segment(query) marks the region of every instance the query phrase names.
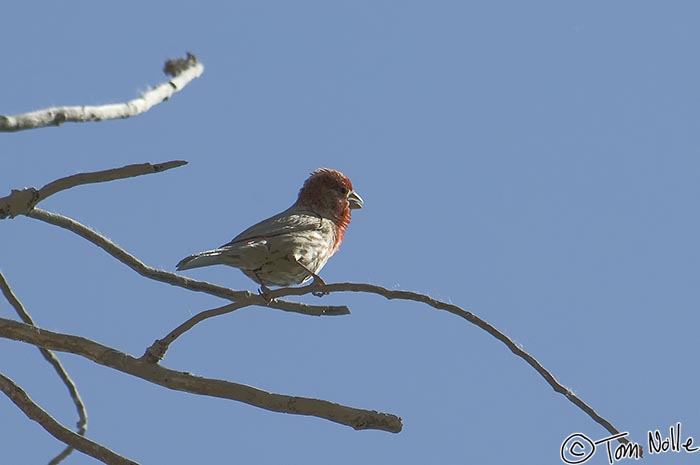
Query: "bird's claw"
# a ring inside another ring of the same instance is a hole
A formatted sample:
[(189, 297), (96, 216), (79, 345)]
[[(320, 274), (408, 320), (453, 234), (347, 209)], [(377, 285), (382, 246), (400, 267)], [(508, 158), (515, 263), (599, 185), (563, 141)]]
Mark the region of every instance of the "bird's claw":
[[(317, 286), (325, 286), (326, 284), (324, 280), (319, 276), (315, 274), (313, 274), (313, 281), (310, 286), (314, 287)], [(313, 295), (318, 297), (322, 297), (326, 295), (329, 295), (330, 293), (326, 291), (313, 291), (312, 293)]]
[(262, 284), (258, 292), (267, 302), (271, 302), (271, 298), (270, 295), (271, 291), (266, 285)]

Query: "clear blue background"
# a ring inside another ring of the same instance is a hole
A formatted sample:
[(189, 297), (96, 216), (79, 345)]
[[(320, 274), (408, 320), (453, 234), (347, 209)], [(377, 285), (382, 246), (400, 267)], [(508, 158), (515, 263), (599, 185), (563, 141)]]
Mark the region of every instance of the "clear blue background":
[[(289, 206), (310, 170), (327, 165), (348, 174), (367, 206), (355, 214), (342, 248), (321, 273), (328, 282), (355, 281), (423, 292), (469, 309), (507, 333), (613, 424), (643, 443), (647, 432), (682, 421), (684, 433), (700, 441), (698, 354), (699, 186), (700, 5), (693, 1), (548, 1), (353, 1), (296, 1), (102, 3), (98, 2), (11, 2), (2, 8), (3, 44), (0, 114), (15, 114), (55, 105), (99, 104), (129, 100), (163, 80), (162, 62), (192, 50), (206, 66), (204, 75), (171, 100), (136, 118), (0, 135), (0, 191), (40, 185), (66, 175), (148, 161), (189, 160), (188, 166), (161, 174), (77, 188), (50, 198), (40, 207), (70, 216), (98, 230), (150, 265), (171, 271), (182, 256), (224, 243), (246, 227)], [(417, 304), (354, 294), (336, 294), (321, 302), (350, 305), (350, 317), (316, 318), (254, 307), (203, 323), (177, 341), (163, 363), (168, 367), (293, 395), (310, 396), (401, 415), (405, 429), (399, 434), (353, 430), (324, 420), (268, 412), (239, 403), (174, 392), (104, 368), (76, 356), (62, 355), (90, 410), (89, 437), (141, 463), (355, 464), (360, 463), (452, 464), (559, 463), (559, 445), (568, 434), (581, 431), (595, 440), (609, 434), (551, 388), (528, 366), (490, 336), (460, 318)], [(87, 337), (135, 355), (195, 312), (222, 304), (221, 300), (144, 279), (93, 245), (61, 229), (22, 217), (0, 223), (0, 268), (41, 327)], [(2, 340), (0, 368), (62, 422), (73, 426), (76, 414), (64, 388), (33, 346)], [(0, 401), (0, 463), (43, 464), (63, 447), (2, 397)], [(253, 290), (257, 287), (237, 270), (214, 266), (186, 274), (235, 288)], [(696, 457), (669, 454), (644, 458), (643, 463), (684, 463)], [(96, 461), (77, 452), (66, 464), (92, 464)], [(608, 463), (601, 449), (589, 463)], [(2, 316), (14, 315), (8, 303), (0, 302)]]

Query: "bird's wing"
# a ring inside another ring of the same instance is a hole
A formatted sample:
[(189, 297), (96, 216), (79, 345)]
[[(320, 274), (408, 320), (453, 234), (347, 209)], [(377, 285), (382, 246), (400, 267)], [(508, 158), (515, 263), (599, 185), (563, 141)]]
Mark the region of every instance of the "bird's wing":
[(237, 243), (259, 239), (266, 239), (281, 235), (303, 231), (322, 229), (322, 218), (312, 212), (301, 211), (291, 208), (274, 216), (264, 220), (250, 227), (239, 234), (229, 242), (220, 247), (226, 247)]

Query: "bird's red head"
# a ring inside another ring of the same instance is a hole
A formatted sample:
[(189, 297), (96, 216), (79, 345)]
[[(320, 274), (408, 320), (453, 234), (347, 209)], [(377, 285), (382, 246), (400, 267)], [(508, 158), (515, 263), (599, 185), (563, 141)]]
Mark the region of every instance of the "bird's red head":
[(339, 235), (338, 246), (342, 238), (343, 233), (350, 221), (350, 209), (362, 208), (362, 198), (354, 191), (350, 179), (339, 171), (327, 168), (320, 168), (313, 171), (300, 190), (296, 205), (309, 208), (321, 216), (332, 220), (339, 229)]

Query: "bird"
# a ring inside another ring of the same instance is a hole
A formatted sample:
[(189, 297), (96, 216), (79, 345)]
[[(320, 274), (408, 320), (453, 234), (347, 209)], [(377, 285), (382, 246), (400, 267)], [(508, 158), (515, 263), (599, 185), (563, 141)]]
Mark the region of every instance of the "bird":
[(351, 210), (363, 208), (364, 201), (354, 189), (350, 179), (339, 171), (328, 168), (318, 168), (306, 179), (298, 194), (297, 200), (289, 208), (246, 229), (221, 247), (193, 254), (180, 261), (175, 268), (179, 271), (219, 264), (228, 265), (239, 269), (248, 277), (261, 286), (260, 291), (263, 295), (270, 292), (269, 286), (285, 287), (304, 283), (313, 278), (313, 284), (325, 284), (318, 274), (330, 258), (339, 248), (351, 219)]

